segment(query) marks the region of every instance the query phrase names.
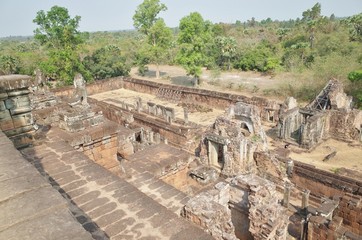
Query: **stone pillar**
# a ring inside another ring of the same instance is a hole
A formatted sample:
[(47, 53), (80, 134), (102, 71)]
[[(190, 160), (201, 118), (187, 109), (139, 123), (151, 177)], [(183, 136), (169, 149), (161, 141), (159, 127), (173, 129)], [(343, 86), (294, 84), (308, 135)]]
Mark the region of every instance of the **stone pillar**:
[(138, 101), (140, 110), (142, 110), (142, 100), (140, 96), (138, 99)]
[(291, 190), (292, 186), (288, 183), (285, 183), (284, 190), (283, 205), (283, 206), (287, 208), (289, 207), (290, 195)]
[(188, 118), (188, 108), (186, 107), (184, 107), (183, 111), (184, 109), (184, 117), (185, 125), (187, 125), (189, 121)]
[(140, 142), (143, 143), (145, 142), (144, 130), (142, 129), (141, 128), (140, 137)]
[(288, 161), (287, 159), (286, 166), (286, 170), (287, 168), (286, 172), (288, 177), (290, 178), (292, 177), (294, 164), (293, 160), (289, 159)]
[(302, 209), (306, 214), (307, 210), (307, 209), (309, 205), (309, 200), (310, 190), (307, 190), (307, 189), (303, 191), (302, 194), (302, 205), (301, 207)]
[(167, 114), (166, 112), (166, 117), (167, 121), (171, 126), (172, 124), (172, 117), (168, 115)]
[(154, 136), (152, 131), (150, 131), (149, 134), (149, 140), (152, 144), (154, 141)]
[(306, 238), (306, 228), (307, 230), (306, 222), (303, 218), (300, 223), (301, 224), (301, 228), (299, 229), (301, 229), (300, 234), (300, 240), (305, 240)]
[(138, 114), (141, 110), (141, 105), (140, 107), (141, 104), (139, 100), (136, 102), (136, 107)]
[(167, 138), (164, 138), (164, 143), (167, 144), (168, 144), (168, 142)]
[(160, 135), (161, 134), (157, 133), (155, 135), (155, 141), (157, 144), (160, 143)]

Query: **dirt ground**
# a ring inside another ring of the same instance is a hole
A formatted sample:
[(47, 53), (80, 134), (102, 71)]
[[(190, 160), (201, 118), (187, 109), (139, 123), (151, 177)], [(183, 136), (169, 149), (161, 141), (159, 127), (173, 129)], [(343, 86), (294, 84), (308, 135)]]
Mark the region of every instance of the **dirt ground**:
[[(322, 143), (310, 152), (304, 152), (298, 153), (300, 149), (296, 149), (298, 152), (292, 152), (289, 156), (293, 159), (316, 166), (316, 167), (324, 170), (328, 170), (333, 172), (343, 174), (339, 171), (343, 168), (349, 169), (360, 172), (362, 179), (362, 150), (361, 146), (350, 146), (348, 143), (339, 141), (333, 139), (329, 139)], [(326, 156), (335, 151), (337, 152), (335, 156), (331, 159), (327, 161), (322, 161)]]
[[(197, 87), (205, 89), (240, 94), (251, 97), (252, 96), (261, 96), (263, 91), (267, 89), (273, 89), (277, 87), (281, 84), (286, 83), (287, 79), (280, 78), (276, 79), (269, 76), (254, 72), (244, 72), (235, 70), (226, 72), (220, 71), (208, 70), (204, 68), (201, 75), (200, 79), (203, 83)], [(156, 79), (156, 65), (148, 65), (149, 71), (146, 72), (145, 76), (141, 77), (138, 73), (136, 68), (132, 68), (130, 75), (133, 77), (141, 78), (153, 81), (177, 85), (188, 86), (190, 87), (195, 86), (193, 78), (186, 75), (186, 71), (182, 67), (163, 65), (159, 66), (160, 74), (160, 78)], [(284, 100), (279, 97), (281, 96), (270, 96), (269, 98)]]

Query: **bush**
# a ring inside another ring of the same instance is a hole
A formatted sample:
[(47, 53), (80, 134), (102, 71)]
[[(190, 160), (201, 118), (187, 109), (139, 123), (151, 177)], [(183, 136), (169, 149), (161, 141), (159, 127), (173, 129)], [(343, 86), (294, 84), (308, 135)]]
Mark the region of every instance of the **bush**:
[(355, 70), (357, 71), (353, 71), (348, 74), (348, 79), (352, 82), (362, 81), (362, 70)]

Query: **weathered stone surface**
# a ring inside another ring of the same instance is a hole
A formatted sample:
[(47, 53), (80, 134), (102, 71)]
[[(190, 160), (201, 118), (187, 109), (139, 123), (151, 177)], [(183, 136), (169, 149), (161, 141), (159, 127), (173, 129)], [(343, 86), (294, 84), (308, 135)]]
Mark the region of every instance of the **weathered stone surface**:
[(27, 221), (16, 224), (5, 230), (0, 232), (0, 239), (14, 239), (31, 240), (35, 239), (42, 240), (91, 240), (93, 239), (90, 233), (86, 232), (74, 219), (68, 212), (63, 210), (64, 211), (59, 211), (51, 212), (43, 216), (39, 216)]
[(222, 182), (217, 184), (216, 184), (214, 188), (208, 191), (202, 193), (196, 196), (189, 200), (182, 211), (181, 215), (190, 221), (200, 226), (210, 232), (211, 235), (216, 239), (227, 239), (232, 240), (237, 239), (235, 235), (235, 230), (231, 220), (231, 212), (228, 206), (229, 201), (230, 197), (230, 185)]
[(64, 198), (54, 189), (45, 180), (20, 154), (14, 147), (10, 140), (0, 131), (0, 209), (0, 239), (41, 239), (45, 240), (52, 239), (92, 239), (91, 235), (84, 230), (79, 223), (77, 223), (68, 210), (68, 205)]
[(26, 75), (7, 75), (3, 76), (0, 76), (0, 92), (19, 89), (23, 88), (27, 88), (31, 86), (32, 82), (31, 77)]
[[(231, 185), (240, 188), (249, 193), (247, 193), (248, 200), (250, 225), (249, 230), (254, 239), (286, 239), (287, 227), (287, 220), (288, 216), (285, 209), (278, 204), (278, 199), (275, 198), (276, 192), (275, 185), (271, 182), (256, 175), (239, 175), (231, 180)], [(233, 202), (240, 202), (240, 200), (234, 197)], [(243, 203), (242, 206), (245, 206), (245, 199), (241, 199)], [(236, 195), (231, 195), (235, 197)]]

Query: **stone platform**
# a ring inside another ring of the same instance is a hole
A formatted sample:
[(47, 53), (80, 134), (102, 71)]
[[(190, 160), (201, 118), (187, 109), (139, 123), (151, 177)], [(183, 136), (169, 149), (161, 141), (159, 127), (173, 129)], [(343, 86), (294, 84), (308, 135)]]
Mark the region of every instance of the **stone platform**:
[(57, 239), (62, 240), (81, 240), (92, 239), (91, 234), (85, 231), (69, 211), (68, 204), (66, 200), (47, 182), (31, 164), (27, 162), (19, 152), (14, 147), (12, 142), (0, 131), (0, 217), (0, 239), (40, 239), (53, 240)]

